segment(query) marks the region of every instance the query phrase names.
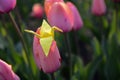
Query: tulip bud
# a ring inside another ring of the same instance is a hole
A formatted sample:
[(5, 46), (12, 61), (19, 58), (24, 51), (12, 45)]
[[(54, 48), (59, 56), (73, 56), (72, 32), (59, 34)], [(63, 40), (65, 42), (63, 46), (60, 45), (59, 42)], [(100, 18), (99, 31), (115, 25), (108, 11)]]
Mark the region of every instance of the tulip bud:
[[(46, 56), (40, 44), (39, 40), (40, 39), (35, 36), (34, 38), (33, 45), (33, 51), (35, 60), (37, 65), (39, 69), (42, 69), (44, 73), (50, 73), (54, 72), (58, 70), (61, 64), (60, 61), (61, 58), (60, 57), (58, 49), (55, 41), (52, 41), (52, 46), (51, 44), (50, 50), (48, 56)], [(40, 31), (38, 28), (37, 33), (40, 34), (39, 30)]]
[(12, 69), (11, 65), (7, 64), (7, 63), (0, 59), (0, 80), (20, 80), (18, 76), (12, 71)]
[(0, 14), (3, 13), (7, 13), (14, 9), (16, 5), (16, 0), (0, 0)]
[(97, 16), (99, 16), (105, 14), (106, 10), (106, 6), (104, 0), (93, 0), (92, 5), (92, 9), (91, 9), (93, 14)]
[(72, 30), (73, 22), (73, 16), (72, 12), (68, 6), (63, 2), (58, 2), (54, 3), (51, 7), (51, 8), (48, 13), (47, 17), (48, 21), (49, 22), (51, 26), (56, 26), (63, 30), (63, 32), (70, 32), (68, 31)]
[(44, 5), (46, 15), (47, 15), (52, 5), (56, 2), (63, 2), (63, 0), (45, 0)]
[(37, 3), (33, 5), (32, 10), (31, 16), (35, 17), (36, 18), (40, 18), (41, 19), (44, 13), (43, 6), (42, 8), (41, 4)]
[(70, 2), (68, 2), (66, 3), (71, 10), (73, 14), (74, 21), (73, 26), (73, 30), (78, 30), (83, 26), (83, 22), (81, 17), (80, 14), (75, 6), (75, 5)]
[(61, 59), (59, 53), (59, 51), (57, 47), (56, 43), (54, 39), (54, 30), (57, 30), (62, 32), (62, 30), (56, 27), (50, 27), (50, 26), (44, 19), (42, 25), (40, 28), (38, 28), (36, 32), (29, 30), (24, 30), (27, 32), (31, 33), (35, 35), (34, 37), (33, 44), (33, 52), (35, 60), (36, 63), (40, 70), (41, 68), (43, 71), (43, 72), (47, 73), (51, 73), (57, 71), (60, 66), (61, 65), (60, 60)]

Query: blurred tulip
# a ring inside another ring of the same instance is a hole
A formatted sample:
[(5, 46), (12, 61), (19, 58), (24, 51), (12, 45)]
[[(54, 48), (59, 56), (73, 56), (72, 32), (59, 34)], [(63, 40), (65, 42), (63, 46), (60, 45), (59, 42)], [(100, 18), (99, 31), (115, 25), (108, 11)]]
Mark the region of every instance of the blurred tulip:
[(7, 64), (7, 63), (0, 59), (0, 80), (20, 80), (18, 76), (12, 71), (12, 69), (11, 65)]
[(41, 19), (44, 13), (43, 6), (42, 8), (41, 4), (37, 3), (33, 5), (32, 10), (31, 16), (37, 18)]
[(46, 16), (48, 13), (48, 12), (53, 4), (56, 2), (63, 2), (63, 0), (45, 0), (44, 5)]
[(120, 0), (112, 0), (115, 2), (120, 2)]
[[(53, 40), (52, 42), (48, 56), (46, 56), (44, 52), (40, 43), (40, 39), (35, 36), (34, 37), (33, 46), (33, 50), (34, 56), (36, 63), (39, 68), (40, 69), (44, 70), (42, 71), (46, 73), (51, 73), (56, 71), (57, 69), (58, 71), (58, 67), (59, 68), (61, 64), (60, 60), (61, 58), (59, 54), (59, 50), (58, 49), (55, 41)], [(40, 34), (40, 28), (37, 28), (39, 29), (35, 32), (38, 34)]]
[(0, 0), (0, 14), (3, 13), (7, 13), (14, 9), (16, 5), (16, 0)]
[(74, 22), (73, 25), (73, 30), (78, 30), (83, 26), (83, 22), (81, 17), (80, 14), (75, 6), (75, 5), (70, 2), (68, 2), (66, 3), (73, 13)]
[(49, 23), (50, 23), (51, 26), (56, 26), (63, 30), (63, 32), (68, 32), (72, 30), (73, 22), (73, 16), (72, 12), (68, 6), (63, 2), (57, 2), (52, 5), (50, 10), (49, 10), (47, 18)]
[(91, 9), (93, 14), (97, 16), (99, 16), (105, 14), (106, 10), (106, 6), (104, 0), (93, 0), (92, 5), (92, 9)]

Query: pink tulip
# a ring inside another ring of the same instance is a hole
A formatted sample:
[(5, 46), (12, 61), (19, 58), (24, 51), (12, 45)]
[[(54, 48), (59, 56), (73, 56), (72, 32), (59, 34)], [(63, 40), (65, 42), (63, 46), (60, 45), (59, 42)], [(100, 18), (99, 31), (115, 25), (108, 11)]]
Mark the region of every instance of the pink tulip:
[(43, 6), (42, 8), (41, 4), (37, 3), (33, 5), (32, 10), (31, 16), (35, 17), (36, 18), (40, 18), (41, 19), (44, 13)]
[(51, 9), (50, 9), (47, 17), (48, 21), (49, 22), (51, 26), (56, 26), (61, 29), (64, 31), (62, 32), (68, 32), (72, 30), (73, 22), (73, 16), (72, 12), (68, 6), (63, 2), (58, 2), (54, 3), (51, 7)]
[(80, 14), (75, 6), (75, 5), (70, 2), (68, 2), (66, 3), (73, 13), (74, 21), (73, 26), (73, 30), (78, 30), (83, 26), (83, 22), (81, 17)]
[(63, 2), (63, 0), (45, 0), (44, 5), (46, 15), (47, 15), (52, 5), (56, 2)]
[(0, 14), (3, 13), (7, 13), (14, 9), (16, 5), (16, 0), (0, 0)]
[(20, 80), (18, 76), (12, 71), (12, 69), (11, 65), (7, 64), (7, 63), (0, 59), (0, 80)]
[(94, 15), (99, 16), (105, 14), (106, 10), (106, 6), (104, 0), (93, 0), (92, 5), (92, 12)]
[[(34, 37), (33, 46), (33, 51), (36, 64), (37, 64), (38, 68), (43, 70), (43, 72), (47, 73), (51, 73), (57, 71), (59, 68), (61, 64), (60, 59), (61, 61), (61, 57), (60, 57), (58, 49), (55, 41), (53, 41), (49, 52), (48, 56), (46, 56), (42, 48), (40, 43), (39, 38), (38, 39), (35, 35)], [(38, 34), (40, 34), (40, 28), (37, 28), (39, 29), (35, 32)]]

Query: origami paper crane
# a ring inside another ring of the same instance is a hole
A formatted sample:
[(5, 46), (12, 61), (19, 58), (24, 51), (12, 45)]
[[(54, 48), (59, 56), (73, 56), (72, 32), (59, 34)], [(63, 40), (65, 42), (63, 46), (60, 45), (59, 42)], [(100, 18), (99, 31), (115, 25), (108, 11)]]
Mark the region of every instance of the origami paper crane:
[(37, 38), (39, 38), (39, 41), (46, 56), (48, 56), (49, 52), (52, 42), (54, 39), (54, 31), (57, 30), (61, 32), (62, 32), (62, 30), (54, 26), (52, 28), (44, 19), (42, 25), (40, 28), (40, 34), (37, 33), (31, 30), (25, 30), (26, 32), (31, 33), (35, 35), (36, 35)]

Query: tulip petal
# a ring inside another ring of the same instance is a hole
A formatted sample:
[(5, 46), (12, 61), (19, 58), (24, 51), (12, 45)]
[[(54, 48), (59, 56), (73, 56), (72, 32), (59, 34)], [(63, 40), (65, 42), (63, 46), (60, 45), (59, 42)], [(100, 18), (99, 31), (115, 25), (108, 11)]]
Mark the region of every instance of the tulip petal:
[(42, 7), (40, 3), (35, 3), (32, 8), (31, 16), (36, 18), (41, 19), (44, 13), (43, 7)]
[(20, 80), (18, 76), (12, 71), (11, 65), (7, 64), (7, 63), (0, 59), (0, 80)]
[(95, 15), (99, 16), (105, 14), (106, 10), (106, 6), (104, 0), (93, 0), (92, 5), (92, 13)]
[(63, 2), (58, 2), (54, 3), (51, 7), (51, 9), (50, 9), (47, 17), (48, 21), (49, 22), (51, 26), (56, 26), (63, 30), (63, 32), (68, 32), (72, 29), (73, 23), (73, 15), (71, 11), (67, 5)]
[[(57, 70), (59, 69), (57, 68), (59, 68), (61, 64), (60, 61), (60, 57), (58, 49), (56, 45), (56, 43), (53, 39), (48, 56), (45, 55), (43, 50), (39, 41), (39, 37), (38, 39), (35, 35), (34, 37), (33, 46), (33, 50), (35, 61), (38, 67), (38, 68), (43, 70), (43, 72), (47, 73), (51, 73)], [(40, 33), (40, 29), (39, 28), (36, 32), (38, 35)]]
[(7, 13), (14, 9), (16, 5), (16, 0), (0, 0), (0, 13)]
[(66, 3), (71, 10), (73, 14), (74, 19), (73, 30), (78, 30), (83, 26), (83, 22), (81, 17), (80, 14), (75, 6), (75, 5), (70, 2), (68, 2)]
[(52, 5), (56, 2), (63, 2), (63, 0), (45, 0), (44, 5), (45, 10), (46, 14), (47, 15), (49, 11), (50, 10)]

